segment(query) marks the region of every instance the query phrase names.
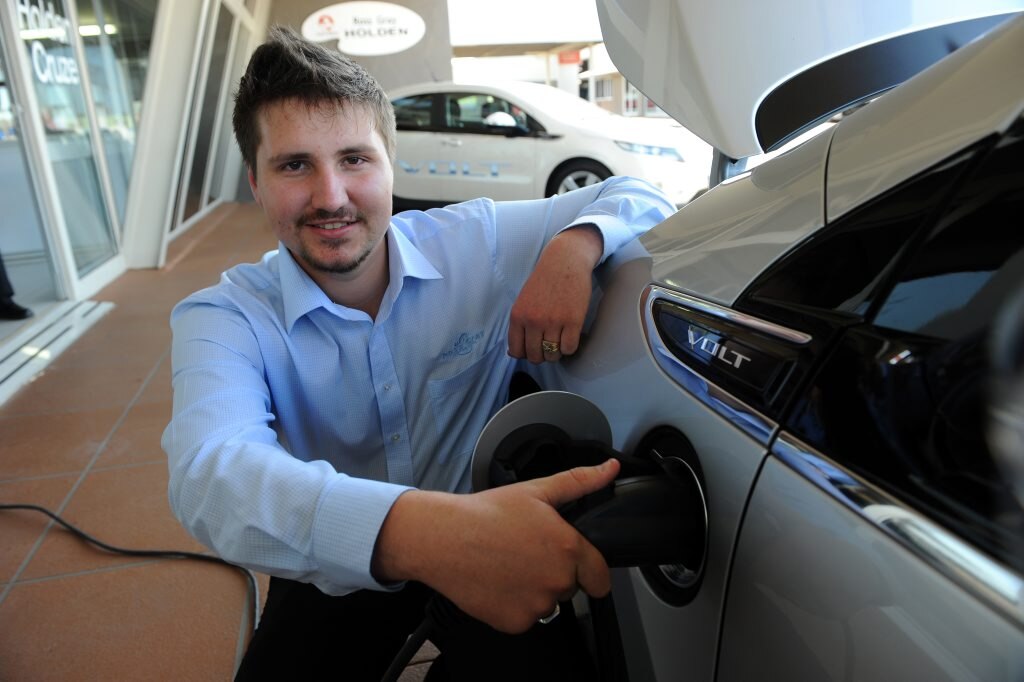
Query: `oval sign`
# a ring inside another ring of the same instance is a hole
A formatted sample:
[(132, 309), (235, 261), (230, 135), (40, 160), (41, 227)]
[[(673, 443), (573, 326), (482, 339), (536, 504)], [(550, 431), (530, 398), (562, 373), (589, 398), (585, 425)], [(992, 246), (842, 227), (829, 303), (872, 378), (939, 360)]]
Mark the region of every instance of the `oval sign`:
[(338, 49), (344, 53), (355, 56), (372, 56), (392, 54), (408, 49), (420, 41), (425, 34), (425, 22), (417, 13), (407, 7), (385, 2), (361, 0), (326, 6), (305, 19), (301, 27), (302, 36), (317, 42), (336, 40)]

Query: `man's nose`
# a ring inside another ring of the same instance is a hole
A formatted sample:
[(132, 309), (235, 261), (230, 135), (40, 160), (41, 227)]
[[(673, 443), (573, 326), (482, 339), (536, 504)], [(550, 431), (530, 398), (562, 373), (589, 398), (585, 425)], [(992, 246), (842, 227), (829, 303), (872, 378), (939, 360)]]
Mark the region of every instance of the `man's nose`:
[(312, 208), (319, 210), (324, 210), (332, 212), (348, 204), (348, 197), (345, 179), (342, 174), (330, 168), (316, 174), (311, 192), (311, 198)]

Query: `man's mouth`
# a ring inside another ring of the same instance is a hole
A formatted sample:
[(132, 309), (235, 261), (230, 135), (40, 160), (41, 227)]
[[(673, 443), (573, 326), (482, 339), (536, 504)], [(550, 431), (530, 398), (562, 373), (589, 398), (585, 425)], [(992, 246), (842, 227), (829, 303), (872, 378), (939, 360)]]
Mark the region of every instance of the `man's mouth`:
[(340, 219), (327, 221), (317, 220), (305, 221), (305, 225), (321, 230), (328, 231), (336, 231), (350, 226), (358, 222), (357, 219), (351, 218), (353, 219)]

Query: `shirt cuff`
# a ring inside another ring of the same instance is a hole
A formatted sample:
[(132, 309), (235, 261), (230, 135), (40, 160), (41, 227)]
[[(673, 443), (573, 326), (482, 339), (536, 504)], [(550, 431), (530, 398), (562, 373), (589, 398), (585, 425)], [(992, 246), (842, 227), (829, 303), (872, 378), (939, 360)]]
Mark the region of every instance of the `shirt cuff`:
[(602, 263), (623, 245), (638, 236), (638, 234), (624, 228), (621, 219), (615, 216), (603, 215), (589, 215), (562, 229), (559, 233), (577, 227), (588, 225), (593, 225), (601, 235), (603, 243), (603, 252), (598, 264)]
[(377, 538), (384, 521), (398, 497), (411, 488), (394, 484), (344, 476), (340, 476), (323, 491), (312, 529), (312, 553), (320, 572), (330, 576), (332, 583), (347, 586), (352, 589), (392, 590), (402, 585), (385, 585), (378, 582), (371, 575), (371, 562)]

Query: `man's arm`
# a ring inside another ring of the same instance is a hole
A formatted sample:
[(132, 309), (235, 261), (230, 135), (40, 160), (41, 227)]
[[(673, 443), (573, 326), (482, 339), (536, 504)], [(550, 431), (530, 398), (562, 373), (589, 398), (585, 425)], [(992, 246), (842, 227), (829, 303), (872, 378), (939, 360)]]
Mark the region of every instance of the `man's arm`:
[(503, 632), (520, 633), (551, 612), (557, 602), (567, 600), (579, 589), (597, 598), (610, 592), (610, 572), (601, 554), (558, 514), (557, 507), (610, 484), (620, 470), (617, 460), (611, 460), (599, 466), (573, 469), (550, 477), (522, 482), (469, 495), (458, 495), (414, 490), (406, 492), (395, 502), (379, 533), (372, 563), (372, 574), (379, 581), (417, 580), (437, 590), (468, 614)]
[[(557, 360), (561, 356), (574, 354), (578, 347), (580, 334), (589, 305), (591, 293), (591, 273), (602, 258), (604, 240), (600, 232), (592, 223), (572, 227), (554, 236), (544, 249), (532, 274), (519, 294), (511, 310), (509, 333), (509, 354), (514, 357), (525, 358), (534, 363)], [(560, 349), (556, 352), (544, 352), (542, 341), (555, 342)]]
[(196, 295), (177, 307), (172, 315), (174, 414), (161, 442), (169, 459), (169, 500), (173, 513), (191, 534), (229, 561), (265, 573), (316, 584), (326, 594), (344, 594), (360, 588), (381, 589), (369, 572), (375, 538), (394, 501), (408, 487), (341, 475), (325, 460), (301, 461), (285, 450), (271, 425), (275, 417), (256, 334), (246, 317), (215, 294)]
[[(514, 240), (500, 242), (512, 245), (512, 254), (504, 261), (512, 272), (521, 265), (509, 262), (514, 258), (526, 259), (525, 265), (533, 270), (517, 291), (510, 317), (509, 336), (509, 353), (512, 357), (528, 359), (532, 362), (555, 361), (577, 350), (581, 330), (590, 303), (592, 272), (594, 267), (625, 244), (642, 234), (675, 212), (675, 207), (660, 190), (643, 181), (625, 177), (613, 177), (601, 183), (538, 202), (515, 202), (498, 206), (497, 215), (500, 234), (528, 229), (547, 236), (539, 255), (531, 255)], [(544, 221), (540, 224), (527, 222), (523, 217), (540, 205), (544, 210)], [(557, 352), (545, 352), (545, 347), (552, 348), (557, 343)]]

